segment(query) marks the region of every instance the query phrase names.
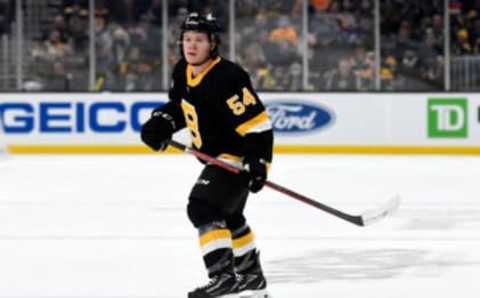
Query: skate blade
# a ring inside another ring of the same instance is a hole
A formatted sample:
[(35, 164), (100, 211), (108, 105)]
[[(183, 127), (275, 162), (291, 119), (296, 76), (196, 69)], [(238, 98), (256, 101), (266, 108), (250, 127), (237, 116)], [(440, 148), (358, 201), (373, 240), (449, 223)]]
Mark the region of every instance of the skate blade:
[(264, 289), (265, 290), (249, 290), (245, 291), (240, 294), (239, 298), (272, 298), (272, 297), (268, 291)]
[(240, 297), (239, 295), (235, 293), (236, 294), (228, 294), (217, 297), (219, 298), (240, 298)]

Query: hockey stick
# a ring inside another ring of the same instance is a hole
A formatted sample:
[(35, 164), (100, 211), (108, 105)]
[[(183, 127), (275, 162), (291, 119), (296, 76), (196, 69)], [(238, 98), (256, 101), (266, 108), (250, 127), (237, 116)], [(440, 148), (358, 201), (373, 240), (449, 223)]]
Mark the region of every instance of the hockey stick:
[[(312, 206), (358, 226), (365, 226), (370, 225), (384, 218), (393, 213), (398, 209), (400, 202), (399, 196), (392, 197), (384, 206), (374, 210), (368, 210), (360, 215), (357, 216), (348, 214), (309, 198), (285, 187), (268, 180), (264, 184), (272, 189), (284, 194), (290, 197)], [(169, 145), (184, 152), (191, 154), (202, 160), (220, 167), (237, 174), (241, 173), (244, 169), (236, 167), (211, 156), (201, 152), (193, 148), (188, 147), (174, 140), (170, 140)]]

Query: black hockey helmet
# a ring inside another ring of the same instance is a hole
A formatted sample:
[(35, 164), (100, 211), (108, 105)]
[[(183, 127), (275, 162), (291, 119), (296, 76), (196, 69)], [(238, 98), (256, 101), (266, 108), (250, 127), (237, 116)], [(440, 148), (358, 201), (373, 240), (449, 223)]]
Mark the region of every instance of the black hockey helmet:
[(210, 57), (214, 58), (214, 57), (218, 56), (218, 48), (220, 44), (220, 38), (218, 34), (220, 32), (220, 28), (217, 23), (215, 18), (210, 14), (203, 16), (195, 12), (189, 14), (184, 21), (181, 26), (181, 32), (179, 42), (180, 52), (183, 57), (183, 51), (182, 47), (183, 35), (186, 31), (193, 31), (202, 32), (207, 34), (210, 41), (215, 43), (215, 48), (210, 52)]

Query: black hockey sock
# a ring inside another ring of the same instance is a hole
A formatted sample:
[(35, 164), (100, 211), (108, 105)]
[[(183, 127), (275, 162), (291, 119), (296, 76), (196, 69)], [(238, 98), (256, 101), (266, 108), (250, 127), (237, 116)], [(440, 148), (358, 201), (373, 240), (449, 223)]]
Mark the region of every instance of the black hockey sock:
[(202, 251), (204, 262), (210, 278), (224, 272), (234, 272), (234, 260), (232, 248), (232, 243), (231, 232), (226, 227), (225, 222), (213, 222), (213, 223), (202, 226), (199, 229), (200, 244)]
[(257, 250), (254, 239), (254, 235), (249, 226), (245, 224), (244, 226), (232, 232), (233, 246), (233, 250), (235, 258), (235, 271), (239, 274), (243, 274), (255, 272), (261, 272), (261, 268), (259, 260), (259, 256)]

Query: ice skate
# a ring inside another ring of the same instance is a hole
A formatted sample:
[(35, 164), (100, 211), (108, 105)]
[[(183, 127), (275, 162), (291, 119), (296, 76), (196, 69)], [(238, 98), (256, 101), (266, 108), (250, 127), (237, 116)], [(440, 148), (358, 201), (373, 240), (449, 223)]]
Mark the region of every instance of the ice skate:
[(238, 281), (236, 275), (231, 273), (225, 273), (214, 276), (207, 285), (198, 288), (194, 290), (188, 294), (188, 298), (238, 298)]
[(253, 273), (249, 274), (239, 275), (239, 284), (238, 286), (239, 298), (272, 298), (272, 297), (266, 288), (267, 283), (265, 278), (261, 272)]

